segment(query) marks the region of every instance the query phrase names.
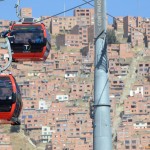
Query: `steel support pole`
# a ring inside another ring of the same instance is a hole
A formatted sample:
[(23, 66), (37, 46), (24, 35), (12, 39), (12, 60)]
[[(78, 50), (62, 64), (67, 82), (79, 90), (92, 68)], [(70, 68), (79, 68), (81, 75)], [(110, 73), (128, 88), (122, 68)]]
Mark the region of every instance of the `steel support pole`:
[(112, 136), (111, 132), (110, 113), (110, 109), (109, 90), (108, 69), (107, 54), (106, 32), (107, 27), (106, 26), (106, 0), (95, 0), (95, 61), (94, 80), (94, 119), (93, 126), (94, 130), (93, 141), (93, 149), (96, 150), (112, 150)]

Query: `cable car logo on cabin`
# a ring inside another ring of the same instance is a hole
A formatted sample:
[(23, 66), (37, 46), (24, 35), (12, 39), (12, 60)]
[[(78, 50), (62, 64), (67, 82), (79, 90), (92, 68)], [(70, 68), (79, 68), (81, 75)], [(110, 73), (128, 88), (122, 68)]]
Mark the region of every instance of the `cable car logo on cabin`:
[(24, 45), (24, 51), (22, 52), (30, 52), (31, 46), (29, 45)]

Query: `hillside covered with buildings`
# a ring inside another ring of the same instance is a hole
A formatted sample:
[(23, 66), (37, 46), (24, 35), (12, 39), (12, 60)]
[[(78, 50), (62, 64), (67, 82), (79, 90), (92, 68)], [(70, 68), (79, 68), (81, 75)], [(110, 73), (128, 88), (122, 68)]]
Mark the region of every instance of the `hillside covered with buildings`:
[[(12, 73), (15, 77), (22, 92), (23, 108), (20, 118), (22, 124), (19, 129), (6, 125), (0, 125), (0, 146), (1, 150), (32, 150), (36, 149), (57, 150), (93, 150), (93, 130), (92, 121), (93, 117), (94, 69), (94, 9), (87, 9), (79, 8), (74, 10), (74, 16), (62, 16), (52, 17), (43, 21), (47, 28), (51, 34), (51, 40), (52, 48), (48, 58), (45, 62), (31, 62), (31, 61), (12, 63), (7, 71)], [(146, 150), (150, 149), (150, 65), (150, 18), (146, 18), (129, 16), (120, 16), (113, 19), (113, 23), (107, 25), (109, 42), (107, 47), (109, 66), (109, 79), (111, 110), (112, 135), (113, 140), (114, 150)], [(7, 57), (7, 48), (4, 43), (4, 39), (0, 39), (1, 46), (0, 53), (0, 62), (4, 64)], [(0, 32), (9, 28), (10, 20), (0, 20)], [(32, 17), (32, 8), (21, 8), (21, 15), (27, 17)], [(40, 19), (46, 18), (50, 16), (41, 16)], [(111, 37), (115, 37), (115, 40), (111, 40)]]

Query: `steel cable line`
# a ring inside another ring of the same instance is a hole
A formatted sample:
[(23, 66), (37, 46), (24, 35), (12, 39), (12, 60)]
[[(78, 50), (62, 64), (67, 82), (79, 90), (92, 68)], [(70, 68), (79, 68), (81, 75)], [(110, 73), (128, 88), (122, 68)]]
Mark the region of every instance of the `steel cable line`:
[[(41, 22), (43, 21), (51, 18), (57, 16), (61, 14), (65, 14), (64, 13), (75, 9), (76, 8), (80, 7), (84, 5), (88, 4), (94, 7), (94, 5), (89, 2), (95, 1), (93, 0), (88, 1), (84, 0), (83, 0), (85, 3), (79, 5), (71, 8), (69, 9), (56, 14), (49, 17), (47, 17), (38, 21), (34, 22), (36, 23)], [(118, 19), (120, 18), (115, 18), (115, 17), (108, 13), (106, 14), (111, 17), (116, 20), (117, 20), (122, 23), (125, 23), (122, 21)], [(139, 32), (145, 35), (147, 35), (145, 33), (135, 28), (130, 25), (127, 26), (132, 27), (130, 28), (134, 29)]]
[[(145, 35), (147, 35), (145, 33), (130, 25), (127, 26), (129, 27)], [(107, 15), (111, 17), (116, 20), (117, 20), (122, 23), (124, 23), (124, 21), (121, 21), (119, 18), (115, 18), (115, 17), (107, 13)]]
[(95, 0), (89, 0), (91, 1), (86, 1), (86, 2), (77, 6), (73, 7), (69, 9), (56, 14), (49, 17), (47, 17), (39, 21), (34, 22), (37, 23), (51, 18), (57, 16), (61, 14), (65, 14), (64, 13), (75, 9), (76, 8), (80, 7), (93, 1)]
[[(124, 23), (124, 22), (120, 20), (121, 19), (115, 17), (108, 13), (107, 14), (107, 15), (118, 21), (122, 23)], [(130, 25), (128, 25), (129, 27), (145, 35), (147, 35), (145, 33), (137, 29)], [(82, 1), (86, 2), (90, 5), (94, 7), (94, 5), (89, 2), (85, 0)]]

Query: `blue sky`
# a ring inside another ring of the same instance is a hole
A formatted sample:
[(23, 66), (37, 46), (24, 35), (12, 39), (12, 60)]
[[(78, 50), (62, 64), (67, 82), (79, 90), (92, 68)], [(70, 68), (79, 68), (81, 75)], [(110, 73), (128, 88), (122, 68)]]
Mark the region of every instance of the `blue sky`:
[[(107, 12), (112, 15), (115, 16), (128, 16), (126, 15), (135, 16), (140, 16), (150, 18), (150, 9), (149, 11), (150, 4), (150, 0), (106, 0), (107, 4)], [(25, 7), (29, 7), (33, 9), (33, 17), (46, 16), (50, 16), (58, 13), (63, 11), (64, 9), (64, 2), (66, 3), (65, 8), (68, 9), (81, 4), (84, 3), (82, 0), (21, 0), (21, 8)], [(0, 19), (9, 20), (17, 20), (17, 19), (14, 6), (17, 1), (18, 0), (5, 0), (1, 2), (0, 3)], [(85, 8), (91, 8), (92, 6), (88, 5), (82, 6)], [(64, 15), (71, 15), (73, 14), (71, 10), (70, 12), (69, 12)], [(94, 3), (95, 2), (91, 3), (94, 4)]]

